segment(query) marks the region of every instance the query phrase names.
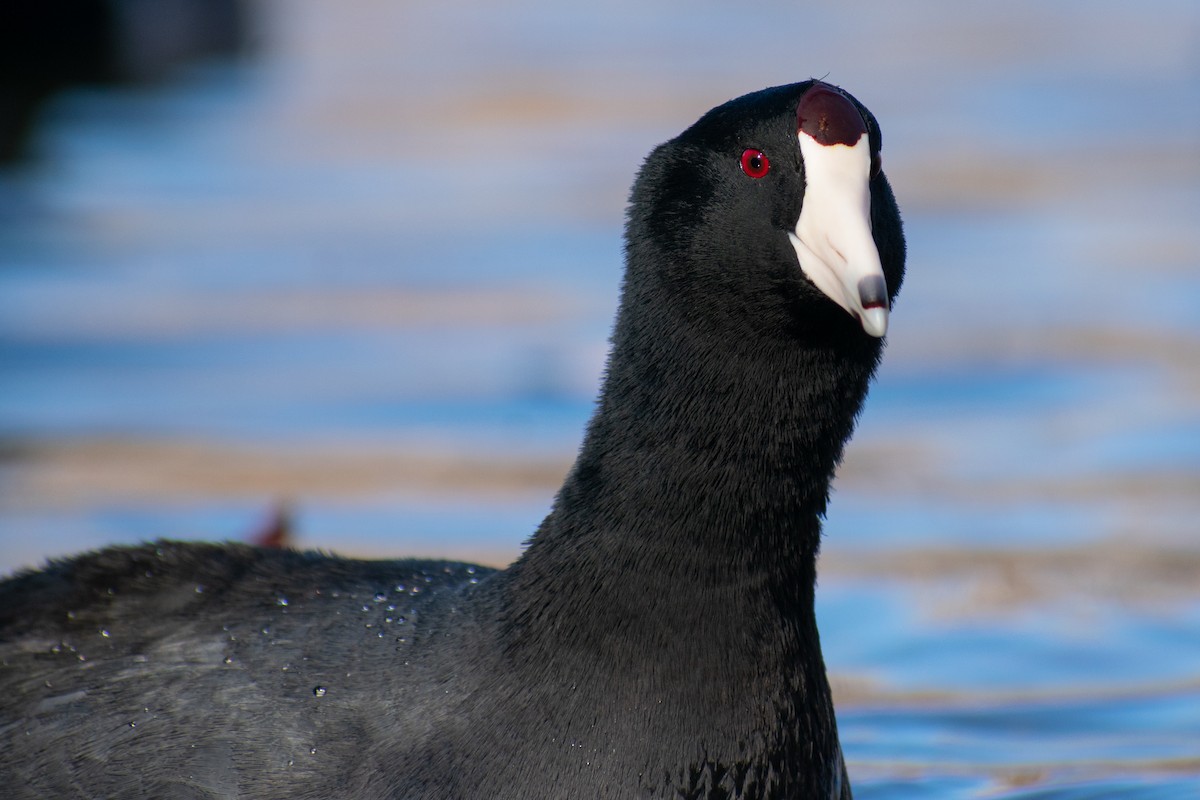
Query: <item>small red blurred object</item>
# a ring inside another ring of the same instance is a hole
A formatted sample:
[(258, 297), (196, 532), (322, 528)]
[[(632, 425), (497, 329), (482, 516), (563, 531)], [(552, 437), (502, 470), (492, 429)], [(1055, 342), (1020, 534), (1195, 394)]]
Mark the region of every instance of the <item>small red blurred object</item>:
[(290, 502), (279, 500), (271, 510), (260, 527), (253, 532), (248, 538), (249, 542), (256, 546), (271, 549), (283, 549), (293, 547), (295, 542), (294, 535), (293, 515)]

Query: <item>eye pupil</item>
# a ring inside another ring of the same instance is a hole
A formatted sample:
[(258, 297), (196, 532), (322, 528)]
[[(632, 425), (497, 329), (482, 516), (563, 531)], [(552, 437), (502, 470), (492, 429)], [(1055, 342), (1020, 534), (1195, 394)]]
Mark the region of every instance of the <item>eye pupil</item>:
[(744, 173), (750, 177), (756, 179), (764, 177), (769, 171), (770, 166), (768, 157), (762, 151), (751, 148), (745, 150), (741, 157), (741, 167)]

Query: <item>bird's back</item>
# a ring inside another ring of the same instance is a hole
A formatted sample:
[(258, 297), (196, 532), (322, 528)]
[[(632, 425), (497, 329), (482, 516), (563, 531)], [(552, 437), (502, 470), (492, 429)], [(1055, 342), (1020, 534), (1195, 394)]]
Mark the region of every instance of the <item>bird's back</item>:
[(471, 664), (447, 664), (436, 655), (439, 628), (453, 626), (458, 641), (470, 635), (470, 623), (458, 613), (463, 599), (492, 569), (439, 561), (351, 561), (328, 556), (227, 545), (184, 545), (165, 542), (138, 548), (115, 548), (54, 564), (45, 571), (25, 574), (0, 584), (0, 771), (8, 796), (134, 796), (193, 797), (272, 796), (271, 786), (288, 787), (289, 796), (329, 797), (332, 788), (371, 796), (370, 775), (389, 773), (367, 765), (382, 740), (416, 751), (439, 727), (438, 673), (461, 675)]

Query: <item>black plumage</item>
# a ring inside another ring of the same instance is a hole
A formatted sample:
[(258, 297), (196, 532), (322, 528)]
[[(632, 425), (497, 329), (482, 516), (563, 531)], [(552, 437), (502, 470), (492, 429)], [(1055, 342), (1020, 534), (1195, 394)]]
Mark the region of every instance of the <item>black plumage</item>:
[[(831, 479), (880, 357), (883, 343), (804, 276), (789, 238), (806, 198), (806, 165), (797, 144), (797, 104), (814, 87), (838, 93), (860, 113), (877, 162), (880, 136), (874, 119), (857, 101), (823, 84), (808, 82), (759, 91), (720, 106), (649, 155), (632, 191), (626, 234), (627, 270), (603, 389), (575, 465), (521, 558), (505, 571), (437, 561), (357, 561), (293, 551), (168, 542), (89, 553), (0, 583), (0, 784), (11, 797), (350, 798), (849, 798), (813, 609), (816, 558)], [(902, 280), (905, 248), (898, 210), (884, 174), (870, 172), (869, 226), (892, 300)], [(752, 178), (738, 162), (747, 147), (769, 156), (770, 172)]]

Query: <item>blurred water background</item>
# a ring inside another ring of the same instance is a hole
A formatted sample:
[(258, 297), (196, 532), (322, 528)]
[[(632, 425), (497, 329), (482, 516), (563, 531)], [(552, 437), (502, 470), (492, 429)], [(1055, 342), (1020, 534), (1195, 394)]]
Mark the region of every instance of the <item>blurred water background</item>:
[[(605, 4), (247, 0), (237, 10), (247, 48), (193, 47), (181, 61), (125, 58), (144, 75), (46, 93), (24, 154), (0, 169), (0, 570), (9, 571), (82, 549), (152, 538), (249, 538), (281, 503), (289, 507), (297, 545), (361, 556), (435, 555), (506, 564), (547, 510), (592, 407), (620, 282), (622, 214), (628, 188), (645, 153), (721, 101), (761, 87), (826, 75), (868, 104), (884, 127), (884, 164), (906, 215), (910, 274), (893, 316), (887, 357), (837, 482), (820, 569), (819, 620), (852, 779), (859, 798), (1179, 798), (1200, 796), (1200, 82), (1200, 6), (1193, 1), (843, 4), (616, 1)], [(218, 11), (164, 18), (183, 39)]]

